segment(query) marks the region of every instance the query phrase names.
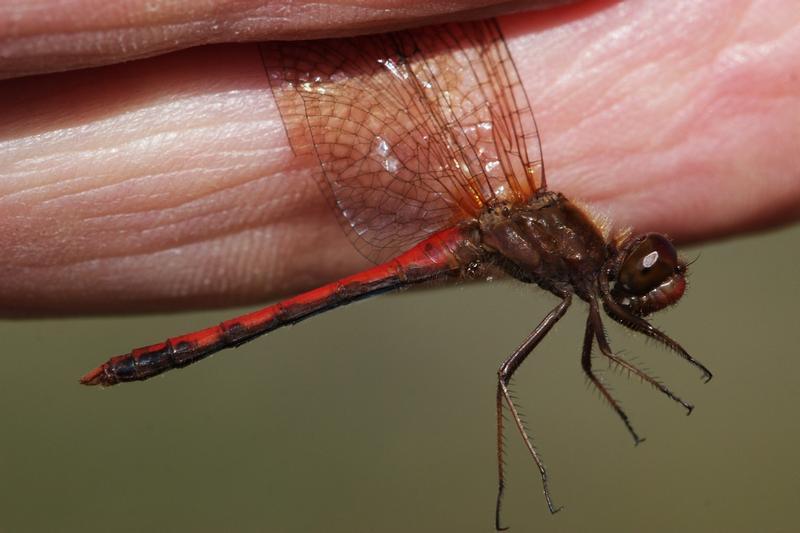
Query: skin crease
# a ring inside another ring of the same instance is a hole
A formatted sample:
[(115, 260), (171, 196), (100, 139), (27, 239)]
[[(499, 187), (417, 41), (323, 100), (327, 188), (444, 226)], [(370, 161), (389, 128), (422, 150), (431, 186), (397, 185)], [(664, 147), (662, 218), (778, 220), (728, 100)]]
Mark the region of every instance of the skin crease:
[[(5, 316), (48, 315), (178, 309), (253, 303), (310, 288), (370, 265), (346, 240), (311, 177), (312, 163), (293, 158), (255, 46), (247, 43), (206, 46), (126, 63), (0, 82), (0, 281), (0, 308)], [(506, 17), (501, 25), (533, 106), (540, 131), (549, 186), (638, 231), (663, 231), (683, 243), (734, 235), (796, 221), (800, 213), (800, 14), (793, 1), (636, 0), (628, 2), (592, 1)], [(59, 65), (31, 55), (7, 56), (17, 36), (0, 42), (2, 72), (60, 69)], [(31, 20), (15, 23), (45, 51), (47, 27), (34, 31)], [(92, 54), (62, 63), (96, 61)], [(1, 8), (0, 21), (8, 25), (8, 8)]]
[(142, 0), (119, 0), (112, 2), (93, 0), (27, 0), (0, 5), (0, 36), (9, 37), (0, 41), (0, 79), (25, 75), (116, 63), (125, 60), (137, 59), (204, 44), (247, 41), (308, 39), (374, 33), (448, 21), (484, 18), (526, 9), (568, 3), (572, 0), (500, 0), (432, 0), (418, 1), (396, 0), (324, 0), (320, 2), (290, 2), (270, 0), (178, 0), (164, 1)]

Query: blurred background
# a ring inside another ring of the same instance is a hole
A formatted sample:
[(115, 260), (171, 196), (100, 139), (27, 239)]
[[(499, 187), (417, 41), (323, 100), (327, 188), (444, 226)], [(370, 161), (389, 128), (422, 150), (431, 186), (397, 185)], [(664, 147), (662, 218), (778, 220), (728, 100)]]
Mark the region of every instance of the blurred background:
[[(557, 301), (538, 289), (508, 281), (377, 297), (306, 321), (184, 370), (145, 382), (104, 389), (79, 387), (77, 377), (110, 356), (229, 318), (245, 309), (164, 316), (2, 322), (0, 393), (0, 531), (230, 531), (311, 532), (492, 531), (496, 484), (494, 401), (496, 368)], [(697, 405), (692, 416), (649, 387), (596, 362), (646, 442), (637, 448), (613, 412), (586, 383), (579, 362), (586, 305), (579, 301), (518, 373), (513, 385), (550, 473), (554, 500), (565, 509), (552, 517), (546, 510), (538, 474), (516, 433), (508, 432), (508, 485), (504, 522), (516, 531), (796, 532), (796, 508), (800, 493), (800, 366), (797, 303), (800, 292), (800, 226), (791, 229), (684, 250), (685, 257), (701, 256), (691, 269), (689, 292), (678, 306), (655, 316), (655, 322), (715, 372), (715, 379), (704, 385), (697, 370), (665, 350), (606, 320), (614, 348), (667, 382), (676, 393)]]

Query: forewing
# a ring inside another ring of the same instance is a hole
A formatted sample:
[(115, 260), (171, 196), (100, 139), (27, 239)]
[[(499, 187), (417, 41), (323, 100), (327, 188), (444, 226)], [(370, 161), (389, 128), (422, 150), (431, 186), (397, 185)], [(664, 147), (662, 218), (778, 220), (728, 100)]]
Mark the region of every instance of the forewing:
[(538, 133), (525, 92), (496, 22), (491, 20), (353, 38), (262, 45), (262, 57), (294, 153), (311, 156), (319, 163), (316, 179), (357, 249), (373, 261), (382, 261), (410, 247), (440, 229), (477, 215), (486, 204), (501, 201), (522, 203), (544, 184)]

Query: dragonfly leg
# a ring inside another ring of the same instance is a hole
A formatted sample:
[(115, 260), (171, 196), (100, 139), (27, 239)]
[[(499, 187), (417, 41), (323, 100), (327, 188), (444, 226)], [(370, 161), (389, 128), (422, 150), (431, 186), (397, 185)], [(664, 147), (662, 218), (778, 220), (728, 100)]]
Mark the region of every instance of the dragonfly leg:
[(640, 333), (664, 345), (701, 371), (703, 375), (703, 379), (706, 383), (712, 379), (713, 375), (707, 367), (695, 359), (678, 343), (644, 319), (631, 313), (614, 301), (610, 294), (607, 278), (601, 277), (600, 284), (601, 294), (605, 311), (611, 318), (629, 329)]
[(613, 397), (608, 389), (596, 374), (592, 371), (592, 361), (591, 357), (592, 353), (593, 342), (595, 338), (604, 335), (603, 328), (600, 318), (596, 301), (591, 298), (589, 314), (587, 320), (584, 340), (581, 359), (581, 365), (585, 374), (589, 380), (598, 390), (611, 406), (625, 425), (637, 445), (646, 440), (638, 436), (632, 425), (627, 415), (617, 400)]
[(498, 491), (496, 504), (495, 525), (497, 530), (504, 530), (500, 522), (500, 514), (505, 485), (505, 479), (503, 449), (503, 438), (504, 428), (503, 405), (507, 405), (515, 424), (527, 448), (538, 468), (542, 479), (544, 494), (549, 511), (554, 513), (561, 509), (553, 505), (548, 486), (548, 479), (545, 467), (527, 432), (509, 391), (509, 384), (513, 375), (525, 359), (552, 328), (555, 323), (565, 314), (571, 303), (571, 294), (565, 293), (560, 304), (549, 313), (518, 348), (505, 360), (498, 370), (498, 382), (496, 400), (497, 424), (498, 482)]
[(694, 408), (693, 405), (685, 401), (673, 393), (667, 386), (629, 362), (613, 353), (610, 347), (606, 334), (602, 325), (600, 313), (590, 314), (590, 318), (593, 323), (593, 327), (596, 339), (601, 353), (608, 359), (615, 364), (640, 378), (651, 385), (663, 394), (683, 407), (687, 410), (687, 415), (691, 413)]

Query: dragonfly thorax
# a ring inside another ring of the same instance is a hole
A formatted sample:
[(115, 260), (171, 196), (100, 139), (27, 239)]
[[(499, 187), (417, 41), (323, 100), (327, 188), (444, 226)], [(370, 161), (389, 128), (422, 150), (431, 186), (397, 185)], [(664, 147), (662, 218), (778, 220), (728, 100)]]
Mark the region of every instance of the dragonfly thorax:
[(565, 292), (573, 292), (584, 299), (588, 298), (596, 286), (596, 280), (608, 258), (608, 249), (600, 229), (586, 213), (559, 193), (543, 192), (535, 195), (526, 205), (516, 205), (504, 202), (488, 207), (479, 218), (482, 247), (492, 254), (495, 262), (509, 274), (522, 281), (536, 283), (547, 290), (562, 296)]

